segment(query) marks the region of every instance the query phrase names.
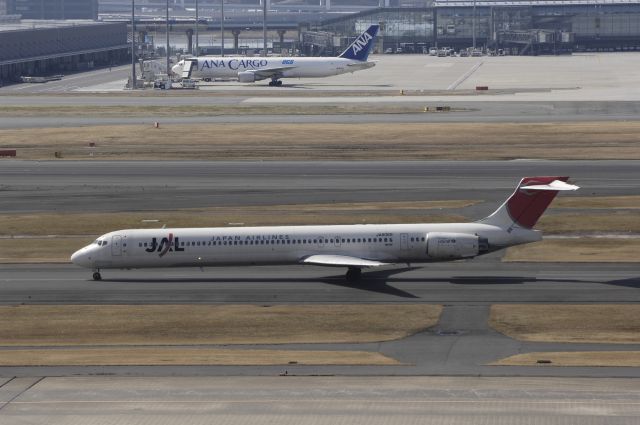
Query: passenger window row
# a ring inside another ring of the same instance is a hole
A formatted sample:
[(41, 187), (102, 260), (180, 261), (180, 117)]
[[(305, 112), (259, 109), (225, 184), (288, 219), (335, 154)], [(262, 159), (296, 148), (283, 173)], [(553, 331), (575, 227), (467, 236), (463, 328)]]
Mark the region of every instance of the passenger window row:
[[(180, 247), (189, 246), (216, 246), (259, 245), (288, 245), (322, 244), (327, 243), (331, 244), (338, 243), (343, 243), (347, 244), (356, 243), (384, 243), (393, 242), (393, 238), (389, 237), (374, 237), (362, 238), (348, 237), (350, 238), (310, 239), (273, 240), (259, 240), (255, 241), (251, 240), (239, 241), (192, 241), (180, 242)], [(425, 238), (411, 237), (411, 242), (425, 241)], [(147, 247), (152, 245), (146, 242), (140, 242), (138, 247)], [(173, 241), (170, 246), (174, 246)]]

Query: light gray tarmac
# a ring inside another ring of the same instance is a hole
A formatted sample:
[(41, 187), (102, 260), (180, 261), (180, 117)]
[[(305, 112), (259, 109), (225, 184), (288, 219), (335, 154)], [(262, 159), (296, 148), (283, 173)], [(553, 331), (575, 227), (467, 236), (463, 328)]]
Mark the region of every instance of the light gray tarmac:
[(169, 210), (196, 207), (380, 201), (416, 201), (456, 199), (483, 200), (482, 204), (464, 211), (465, 216), (476, 219), (489, 215), (509, 195), (521, 177), (539, 175), (569, 175), (583, 190), (569, 196), (637, 195), (640, 187), (640, 161), (555, 161), (533, 160), (491, 161), (341, 162), (210, 162), (188, 161), (31, 161), (3, 160), (0, 169), (0, 191), (2, 195), (2, 212), (53, 212), (58, 211), (95, 212)]
[(635, 424), (640, 413), (640, 392), (636, 382), (630, 379), (481, 378), (409, 377), (395, 378), (295, 377), (279, 377), (226, 378), (186, 377), (149, 378), (113, 377), (22, 378), (0, 380), (0, 424), (67, 425), (94, 423), (118, 425), (229, 424), (293, 424), (297, 425), (352, 424), (356, 425), (411, 424), (455, 425), (466, 424), (558, 425)]
[(0, 265), (0, 304), (86, 304), (249, 303), (253, 304), (360, 303), (437, 303), (449, 305), (460, 304), (523, 303), (640, 303), (640, 271), (637, 264), (566, 263), (501, 263), (499, 253), (463, 262), (427, 264), (422, 267), (393, 269), (364, 273), (365, 281), (360, 284), (349, 284), (344, 279), (344, 270), (309, 266), (272, 266), (207, 268), (128, 270), (103, 270), (103, 281), (91, 281), (91, 270), (69, 265)]

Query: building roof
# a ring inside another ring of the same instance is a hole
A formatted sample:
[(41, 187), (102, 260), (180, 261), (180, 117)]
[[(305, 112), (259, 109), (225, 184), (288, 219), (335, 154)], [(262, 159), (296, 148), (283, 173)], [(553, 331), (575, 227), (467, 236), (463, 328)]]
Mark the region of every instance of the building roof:
[(640, 4), (640, 0), (476, 0), (434, 0), (434, 7), (462, 7), (483, 6), (561, 6), (610, 5)]
[(22, 31), (55, 28), (61, 28), (81, 26), (103, 25), (112, 24), (114, 23), (107, 23), (91, 20), (28, 20), (24, 19), (17, 22), (3, 22), (0, 26), (0, 32), (15, 31)]

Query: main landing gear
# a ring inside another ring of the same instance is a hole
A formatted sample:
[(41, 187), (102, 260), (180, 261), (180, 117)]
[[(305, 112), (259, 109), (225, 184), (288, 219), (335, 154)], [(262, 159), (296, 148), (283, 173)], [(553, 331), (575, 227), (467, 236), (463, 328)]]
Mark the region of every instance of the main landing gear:
[(356, 267), (349, 267), (345, 277), (348, 282), (357, 282), (361, 280), (361, 269)]
[(269, 86), (278, 86), (278, 87), (282, 86), (282, 81), (280, 80), (275, 79), (269, 82)]
[(100, 281), (102, 278), (100, 273), (98, 269), (96, 269), (93, 274), (93, 280), (98, 281)]

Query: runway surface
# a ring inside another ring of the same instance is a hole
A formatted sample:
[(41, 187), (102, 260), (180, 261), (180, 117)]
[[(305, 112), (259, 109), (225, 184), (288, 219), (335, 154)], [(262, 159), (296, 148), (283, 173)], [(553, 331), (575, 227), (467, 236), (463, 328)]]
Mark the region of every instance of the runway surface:
[(468, 210), (472, 217), (480, 218), (492, 212), (511, 192), (521, 177), (540, 175), (568, 175), (583, 188), (578, 196), (637, 195), (640, 184), (640, 161), (541, 161), (535, 160), (487, 161), (361, 162), (229, 162), (115, 161), (111, 162), (89, 161), (45, 161), (39, 162), (3, 160), (0, 169), (0, 189), (3, 198), (2, 209), (3, 213), (68, 211), (87, 212), (170, 210), (196, 207), (380, 201), (413, 201), (458, 199), (485, 200), (484, 204)]
[(640, 345), (544, 343), (516, 341), (488, 328), (490, 305), (497, 303), (636, 303), (640, 301), (640, 278), (636, 264), (586, 264), (502, 263), (494, 256), (466, 262), (428, 265), (422, 268), (391, 270), (366, 273), (361, 284), (348, 284), (340, 271), (325, 268), (300, 266), (153, 270), (108, 270), (103, 273), (104, 281), (97, 282), (90, 279), (90, 271), (69, 265), (48, 265), (0, 266), (0, 300), (7, 305), (32, 304), (184, 304), (250, 303), (259, 305), (329, 303), (427, 303), (444, 305), (443, 314), (435, 327), (397, 341), (359, 344), (290, 344), (241, 346), (248, 349), (333, 350), (376, 351), (402, 362), (400, 366), (216, 366), (22, 367), (0, 368), (0, 376), (35, 376), (103, 374), (151, 376), (240, 375), (276, 375), (284, 372), (302, 375), (402, 375), (569, 376), (640, 377), (640, 368), (586, 367), (518, 367), (488, 366), (492, 362), (517, 353), (553, 351), (581, 351), (640, 350)]
[(0, 265), (0, 304), (138, 304), (193, 303), (252, 303), (257, 304), (304, 303), (439, 303), (443, 304), (540, 303), (640, 303), (640, 271), (636, 264), (599, 264), (501, 263), (497, 257), (482, 257), (464, 262), (430, 264), (414, 269), (393, 269), (385, 271), (364, 273), (365, 281), (357, 284), (346, 283), (343, 276), (345, 270), (308, 266), (278, 266), (190, 269), (103, 270), (103, 281), (97, 282), (91, 280), (91, 271), (71, 265)]
[(613, 425), (635, 424), (640, 413), (640, 396), (635, 381), (624, 379), (477, 378), (387, 378), (287, 377), (240, 378), (149, 378), (142, 381), (137, 378), (91, 377), (71, 378), (25, 378), (11, 380), (3, 385), (4, 394), (0, 402), (0, 422), (56, 425), (65, 424), (100, 423), (138, 425), (153, 423), (159, 425), (188, 424), (193, 425), (219, 423), (230, 424), (293, 424), (297, 425), (352, 424), (356, 425), (413, 424), (453, 425), (486, 423), (564, 425), (602, 424)]

